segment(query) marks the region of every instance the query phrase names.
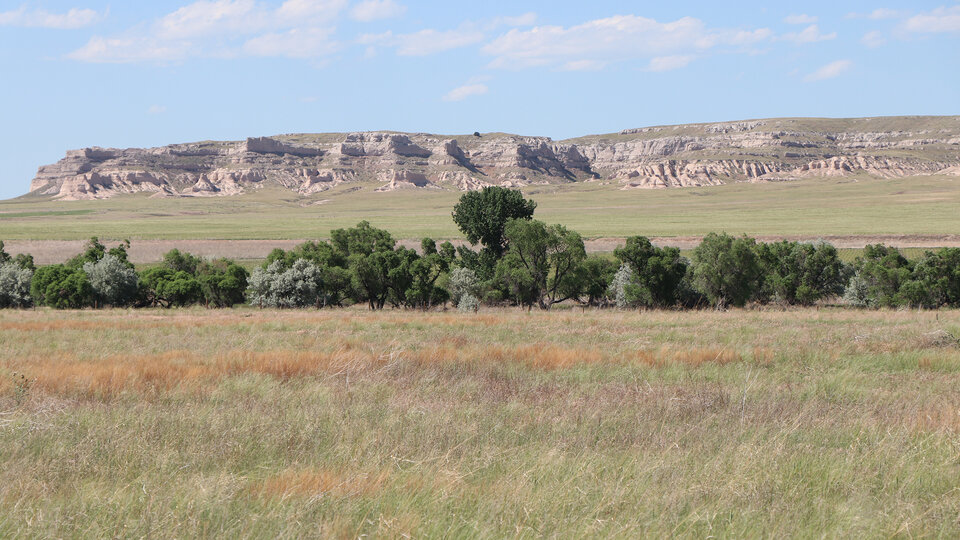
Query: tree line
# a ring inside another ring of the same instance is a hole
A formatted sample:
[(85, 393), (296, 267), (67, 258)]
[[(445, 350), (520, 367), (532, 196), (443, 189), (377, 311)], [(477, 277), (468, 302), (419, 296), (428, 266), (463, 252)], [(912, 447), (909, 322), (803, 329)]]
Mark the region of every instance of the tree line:
[(309, 241), (290, 250), (276, 249), (252, 273), (229, 259), (206, 260), (175, 249), (167, 253), (160, 264), (137, 272), (127, 257), (128, 241), (110, 249), (93, 237), (82, 252), (65, 263), (37, 267), (29, 255), (8, 256), (0, 240), (0, 308), (24, 308), (36, 305), (65, 309), (112, 306), (169, 307), (200, 304), (215, 309), (244, 303), (271, 308), (317, 308), (363, 304), (374, 310), (390, 307), (426, 310), (451, 305), (463, 311), (475, 311), (482, 305), (509, 305), (546, 310), (561, 302), (574, 302), (585, 306), (629, 308), (724, 308), (749, 304), (811, 305), (834, 297), (856, 307), (960, 307), (960, 248), (943, 248), (911, 261), (893, 247), (869, 245), (852, 264), (844, 264), (835, 247), (825, 242), (807, 243), (784, 241), (764, 244), (746, 236), (711, 233), (685, 258), (677, 248), (655, 246), (645, 236), (632, 236), (610, 256), (587, 255), (581, 235), (558, 224), (547, 224), (533, 218), (537, 204), (515, 190), (490, 187), (463, 195), (451, 214), (470, 246), (424, 238), (418, 251), (398, 245), (390, 233), (363, 220), (354, 227), (334, 230), (329, 241)]

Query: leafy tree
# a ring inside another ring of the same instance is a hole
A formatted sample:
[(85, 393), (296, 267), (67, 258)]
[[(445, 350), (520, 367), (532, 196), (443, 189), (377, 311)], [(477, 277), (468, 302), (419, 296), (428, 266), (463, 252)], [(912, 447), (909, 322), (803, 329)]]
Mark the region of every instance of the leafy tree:
[(548, 309), (552, 305), (580, 295), (580, 287), (577, 279), (580, 266), (586, 257), (583, 241), (579, 234), (559, 225), (548, 226), (538, 220), (514, 219), (508, 222), (504, 234), (509, 244), (509, 248), (497, 267), (497, 279), (507, 286), (515, 300), (522, 305), (531, 305), (535, 303), (542, 309)]
[(464, 194), (454, 208), (452, 215), (454, 221), (472, 245), (479, 243), (497, 258), (503, 255), (506, 248), (505, 229), (508, 221), (512, 219), (531, 219), (537, 204), (533, 201), (524, 199), (521, 191), (492, 186), (478, 191), (469, 192)]
[(641, 236), (628, 237), (624, 247), (616, 249), (614, 253), (622, 264), (627, 264), (635, 273), (625, 286), (624, 300), (630, 303), (638, 303), (645, 306), (666, 306), (675, 305), (678, 300), (679, 286), (687, 271), (687, 264), (677, 248), (668, 247), (660, 248), (653, 245), (647, 237)]
[(101, 260), (107, 255), (111, 255), (121, 262), (129, 268), (133, 269), (133, 264), (129, 262), (127, 250), (130, 248), (130, 241), (126, 240), (116, 247), (109, 249), (99, 241), (98, 237), (92, 237), (85, 246), (83, 253), (79, 254), (66, 262), (66, 266), (73, 269), (81, 269), (85, 263), (95, 263)]
[[(30, 307), (33, 303), (30, 293), (33, 270), (21, 266), (7, 257), (7, 262), (0, 263), (0, 308), (21, 308)], [(3, 254), (2, 242), (0, 242), (0, 254)]]
[(138, 276), (133, 269), (110, 252), (95, 262), (85, 262), (82, 269), (87, 275), (88, 281), (92, 289), (94, 298), (98, 305), (123, 306), (131, 304), (138, 294)]
[(832, 245), (822, 242), (812, 244), (786, 241), (757, 244), (756, 248), (761, 264), (763, 281), (762, 296), (780, 303), (810, 305), (823, 298), (842, 294), (849, 278), (847, 266), (840, 260), (837, 250)]
[(141, 283), (147, 292), (147, 300), (150, 304), (167, 307), (172, 306), (184, 306), (193, 304), (203, 301), (203, 296), (201, 284), (194, 275), (183, 270), (174, 270), (165, 266), (161, 266), (148, 269), (141, 276)]
[(709, 233), (693, 251), (693, 284), (700, 291), (719, 309), (723, 309), (728, 305), (742, 306), (759, 292), (761, 273), (760, 265), (755, 250), (755, 240), (745, 236), (736, 238), (726, 234)]
[(0, 240), (0, 265), (8, 263), (12, 263), (22, 269), (30, 270), (31, 272), (37, 270), (32, 255), (22, 253), (12, 257), (4, 250), (4, 242)]
[(200, 258), (188, 253), (182, 252), (177, 249), (172, 249), (163, 256), (163, 266), (175, 272), (184, 272), (190, 275), (196, 275), (198, 268), (203, 261)]
[(904, 303), (904, 299), (900, 294), (902, 285), (910, 281), (912, 276), (912, 268), (910, 263), (896, 248), (888, 247), (882, 244), (865, 246), (862, 257), (858, 257), (854, 264), (855, 274), (866, 290), (868, 304), (873, 307), (883, 307), (896, 306)]
[(574, 281), (578, 284), (579, 292), (582, 297), (586, 297), (586, 303), (591, 306), (596, 306), (605, 303), (609, 287), (618, 269), (617, 263), (608, 258), (596, 255), (587, 256), (579, 268)]
[(405, 252), (403, 260), (394, 249), (396, 242), (389, 232), (373, 227), (366, 221), (361, 221), (357, 226), (347, 229), (338, 229), (331, 232), (331, 242), (338, 255), (344, 258), (349, 271), (355, 299), (359, 301), (366, 301), (371, 309), (382, 309), (393, 291), (395, 300), (403, 297), (408, 276), (406, 269), (395, 270), (402, 264), (408, 264), (413, 255)]
[(943, 306), (960, 307), (960, 248), (943, 248), (935, 252), (927, 252), (914, 265), (910, 280), (902, 284), (899, 292), (899, 296), (903, 303), (913, 306), (934, 308)]
[(196, 277), (200, 284), (204, 303), (209, 307), (224, 308), (243, 303), (245, 299), (245, 292), (247, 288), (249, 274), (246, 269), (230, 260), (222, 258), (217, 260), (202, 263), (198, 266)]
[(44, 305), (60, 309), (76, 309), (93, 305), (93, 290), (87, 278), (87, 274), (82, 269), (72, 268), (62, 264), (39, 267), (34, 274), (31, 284), (31, 296), (38, 305)]
[(298, 307), (315, 306), (319, 307), (321, 303), (321, 284), (322, 276), (319, 266), (304, 259), (299, 259), (288, 269), (284, 269), (281, 261), (275, 261), (267, 269), (256, 268), (249, 281), (250, 290), (249, 303), (263, 307), (293, 308)]
[(411, 263), (409, 267), (409, 272), (411, 279), (409, 287), (405, 290), (405, 296), (409, 305), (422, 309), (428, 309), (438, 303), (445, 302), (449, 296), (446, 290), (437, 285), (438, 280), (449, 268), (449, 262), (438, 250), (434, 241), (429, 238), (424, 238), (421, 244), (422, 255)]
[(371, 310), (378, 310), (383, 308), (392, 289), (398, 278), (397, 272), (390, 273), (401, 263), (397, 253), (392, 251), (374, 251), (368, 255), (354, 254), (349, 257), (352, 284), (358, 295), (358, 300), (367, 302)]
[(319, 242), (309, 241), (300, 245), (289, 251), (285, 251), (279, 248), (273, 250), (268, 256), (263, 266), (265, 268), (277, 260), (281, 261), (285, 268), (291, 267), (295, 261), (302, 259), (307, 260), (321, 266), (345, 266), (346, 262), (343, 254), (336, 249), (330, 243), (321, 241)]
[(347, 257), (354, 255), (369, 255), (376, 252), (392, 251), (397, 243), (388, 231), (371, 226), (368, 221), (360, 221), (357, 226), (346, 229), (338, 229), (331, 232), (331, 241), (333, 246), (342, 256)]

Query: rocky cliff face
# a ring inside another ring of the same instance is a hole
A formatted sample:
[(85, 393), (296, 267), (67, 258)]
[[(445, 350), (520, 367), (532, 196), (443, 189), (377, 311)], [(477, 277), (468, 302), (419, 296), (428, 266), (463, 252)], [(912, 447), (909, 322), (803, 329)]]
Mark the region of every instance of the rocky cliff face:
[(783, 181), (815, 176), (861, 175), (885, 178), (935, 174), (960, 174), (960, 117), (898, 117), (838, 120), (820, 119), (782, 119), (642, 128), (563, 141), (503, 134), (471, 136), (387, 133), (307, 134), (252, 138), (239, 142), (205, 142), (146, 149), (116, 149), (90, 148), (70, 151), (57, 163), (40, 167), (31, 185), (31, 192), (67, 200), (107, 198), (118, 194), (146, 192), (159, 196), (233, 196), (265, 185), (279, 185), (306, 197), (345, 183), (374, 183), (377, 191), (400, 189), (439, 189), (474, 190), (490, 185), (517, 187), (531, 184), (606, 181), (625, 189), (703, 186), (734, 182)]

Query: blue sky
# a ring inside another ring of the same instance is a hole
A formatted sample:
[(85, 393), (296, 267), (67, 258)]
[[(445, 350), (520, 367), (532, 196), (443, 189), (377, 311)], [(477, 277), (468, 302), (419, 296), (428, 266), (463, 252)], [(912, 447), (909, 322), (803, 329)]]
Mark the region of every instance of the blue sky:
[(504, 131), (561, 138), (649, 125), (785, 116), (862, 116), (915, 114), (960, 114), (960, 1), (744, 2), (501, 1), (467, 2), (399, 0), (221, 0), (136, 2), (0, 0), (0, 199), (25, 193), (37, 166), (58, 160), (67, 149), (89, 146), (128, 147), (287, 133), (390, 129), (442, 133)]

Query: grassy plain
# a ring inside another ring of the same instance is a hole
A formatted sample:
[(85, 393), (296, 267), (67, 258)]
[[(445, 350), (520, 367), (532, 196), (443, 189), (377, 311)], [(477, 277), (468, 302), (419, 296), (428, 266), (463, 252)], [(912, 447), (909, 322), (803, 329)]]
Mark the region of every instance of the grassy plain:
[[(960, 532), (960, 346), (960, 312), (830, 310), (697, 312), (556, 311), (548, 314), (496, 309), (474, 315), (420, 312), (197, 310), (1, 311), (0, 325), (0, 536), (353, 537), (371, 533), (387, 537), (667, 537), (957, 537)], [(26, 373), (29, 385), (9, 374)]]
[[(526, 194), (538, 202), (537, 217), (551, 223), (562, 223), (588, 237), (624, 237), (636, 234), (651, 236), (699, 236), (712, 231), (758, 235), (841, 236), (878, 235), (960, 235), (960, 177), (933, 176), (887, 180), (864, 177), (810, 179), (783, 183), (734, 184), (705, 188), (621, 191), (618, 186), (592, 183), (525, 187)], [(288, 191), (273, 187), (238, 197), (153, 199), (141, 194), (98, 201), (53, 202), (31, 196), (0, 202), (0, 240), (60, 240), (83, 239), (96, 235), (106, 239), (293, 239), (327, 237), (332, 229), (351, 226), (364, 219), (389, 230), (398, 238), (459, 238), (459, 234), (449, 214), (461, 193), (448, 190), (423, 190), (374, 193), (375, 186), (347, 184), (306, 199)]]

